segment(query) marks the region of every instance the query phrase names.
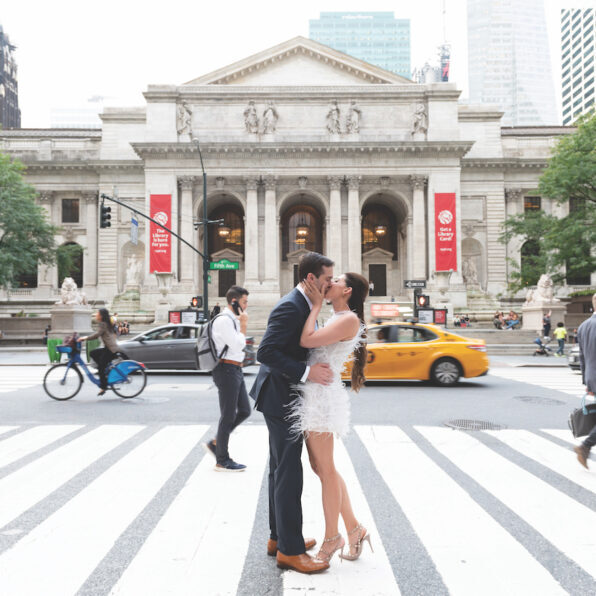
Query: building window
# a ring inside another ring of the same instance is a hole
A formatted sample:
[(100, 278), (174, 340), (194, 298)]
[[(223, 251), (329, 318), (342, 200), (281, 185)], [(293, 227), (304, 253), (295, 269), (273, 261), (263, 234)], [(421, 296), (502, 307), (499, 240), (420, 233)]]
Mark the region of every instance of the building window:
[(532, 212), (537, 211), (541, 209), (541, 197), (533, 196), (524, 196), (524, 212)]
[(287, 260), (287, 254), (302, 249), (309, 251), (322, 252), (322, 219), (318, 211), (314, 207), (307, 205), (297, 205), (289, 209), (284, 215), (282, 221), (282, 260)]
[(209, 231), (209, 254), (215, 253), (227, 248), (244, 255), (244, 227), (243, 212), (241, 207), (237, 205), (228, 204), (216, 208), (209, 216), (209, 219), (214, 220), (223, 219), (223, 224), (218, 227), (212, 226)]
[(522, 282), (527, 286), (536, 285), (539, 279), (540, 255), (540, 247), (537, 241), (532, 240), (528, 240), (521, 246), (521, 272)]
[(17, 288), (37, 288), (38, 282), (37, 269), (32, 272), (24, 273), (17, 277)]
[(57, 252), (58, 276), (58, 286), (60, 289), (65, 277), (71, 277), (80, 289), (83, 285), (83, 249), (78, 243), (70, 242), (59, 246)]
[(397, 237), (397, 229), (395, 217), (392, 211), (383, 205), (373, 204), (364, 207), (362, 215), (362, 254), (376, 248), (380, 248), (393, 253), (393, 260), (398, 260)]
[(62, 199), (62, 223), (79, 223), (79, 199)]

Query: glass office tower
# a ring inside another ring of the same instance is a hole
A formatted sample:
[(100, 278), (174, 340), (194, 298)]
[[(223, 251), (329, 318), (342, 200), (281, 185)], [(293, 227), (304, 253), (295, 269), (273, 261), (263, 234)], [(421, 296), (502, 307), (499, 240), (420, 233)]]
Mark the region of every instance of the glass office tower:
[(410, 79), (411, 75), (410, 64), (410, 19), (396, 19), (393, 12), (322, 12), (319, 19), (309, 20), (309, 37), (314, 40), (340, 51)]
[(554, 89), (543, 0), (468, 0), (468, 52), (470, 103), (483, 103), (497, 105), (504, 111), (503, 126), (538, 125), (551, 125), (558, 124)]

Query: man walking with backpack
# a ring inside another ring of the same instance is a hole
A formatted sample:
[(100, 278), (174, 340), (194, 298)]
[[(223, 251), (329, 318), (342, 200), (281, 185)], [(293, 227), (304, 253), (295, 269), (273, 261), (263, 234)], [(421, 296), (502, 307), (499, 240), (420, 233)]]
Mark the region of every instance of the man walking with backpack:
[(236, 462), (229, 457), (228, 446), (230, 434), (237, 426), (250, 416), (251, 411), (242, 371), (248, 316), (246, 312), (248, 301), (248, 291), (240, 286), (232, 286), (226, 294), (227, 306), (217, 317), (210, 322), (213, 342), (219, 361), (213, 369), (213, 379), (219, 393), (220, 417), (216, 438), (205, 444), (205, 449), (216, 457), (215, 470), (223, 472), (240, 472), (245, 470), (246, 466)]

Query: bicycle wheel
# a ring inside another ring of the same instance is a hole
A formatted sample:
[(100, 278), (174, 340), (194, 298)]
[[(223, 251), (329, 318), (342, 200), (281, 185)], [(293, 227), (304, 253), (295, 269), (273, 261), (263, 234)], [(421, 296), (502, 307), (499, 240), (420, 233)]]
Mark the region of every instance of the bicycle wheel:
[(68, 367), (67, 363), (55, 365), (47, 371), (44, 377), (43, 384), (46, 393), (52, 398), (56, 400), (68, 400), (75, 396), (79, 391), (83, 383), (83, 379), (80, 371), (75, 366)]
[(113, 367), (120, 373), (121, 379), (111, 382), (111, 387), (116, 394), (123, 398), (133, 398), (139, 395), (144, 389), (146, 385), (146, 377), (145, 370), (141, 368), (136, 369), (129, 372), (125, 369), (119, 369), (121, 363)]

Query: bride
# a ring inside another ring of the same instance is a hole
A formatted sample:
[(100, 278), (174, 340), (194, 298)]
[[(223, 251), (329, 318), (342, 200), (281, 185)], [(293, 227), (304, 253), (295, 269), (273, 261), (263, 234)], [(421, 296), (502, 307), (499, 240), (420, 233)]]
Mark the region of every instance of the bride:
[[(362, 305), (368, 293), (368, 281), (361, 275), (354, 273), (346, 273), (333, 281), (325, 294), (309, 281), (304, 281), (304, 290), (312, 304), (312, 309), (303, 329), (300, 342), (303, 347), (311, 349), (308, 365), (320, 362), (328, 363), (333, 373), (333, 380), (328, 386), (309, 382), (300, 386), (300, 397), (295, 401), (290, 414), (293, 432), (304, 434), (312, 470), (319, 476), (322, 486), (322, 498), (325, 521), (325, 538), (317, 555), (318, 559), (329, 562), (338, 549), (342, 559), (355, 560), (359, 557), (365, 540), (371, 545), (369, 532), (358, 521), (353, 512), (345, 482), (335, 468), (333, 459), (334, 433), (343, 436), (349, 431), (350, 413), (349, 396), (341, 381), (341, 372), (346, 362), (353, 358), (351, 389), (358, 392), (365, 380), (363, 372), (366, 362), (367, 353), (365, 345), (366, 329)], [(318, 329), (316, 324), (324, 299), (332, 304), (334, 313), (325, 326)], [(345, 541), (338, 529), (340, 514), (346, 528), (348, 540), (348, 552), (344, 554)]]

